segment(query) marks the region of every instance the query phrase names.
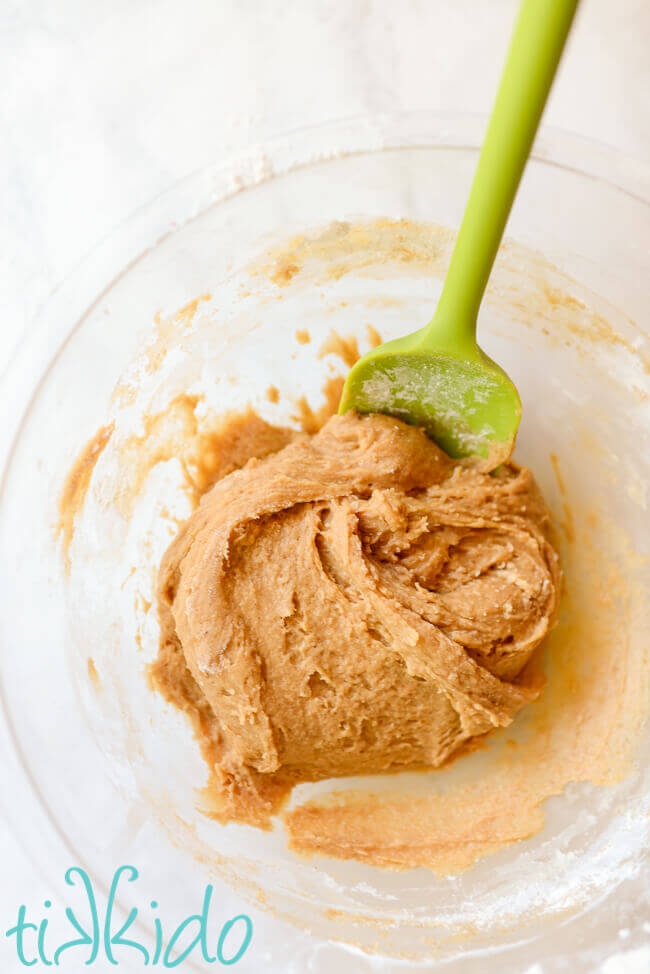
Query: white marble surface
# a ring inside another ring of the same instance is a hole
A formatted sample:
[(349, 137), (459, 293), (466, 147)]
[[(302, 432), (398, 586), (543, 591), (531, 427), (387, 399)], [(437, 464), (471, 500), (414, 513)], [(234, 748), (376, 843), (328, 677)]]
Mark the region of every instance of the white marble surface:
[[(186, 173), (284, 129), (370, 110), (400, 109), (489, 110), (517, 0), (307, 0), (291, 4), (277, 0), (5, 0), (0, 7), (0, 125), (2, 129), (2, 222), (0, 228), (1, 293), (0, 367), (16, 339), (50, 291), (101, 237), (136, 207)], [(546, 115), (546, 122), (610, 143), (637, 155), (650, 155), (650, 4), (644, 0), (584, 0)]]
[[(408, 109), (488, 111), (518, 0), (310, 0), (109, 0), (4, 0), (0, 7), (0, 200), (0, 370), (50, 292), (72, 270), (93, 245), (138, 206), (187, 173), (291, 128), (368, 111)], [(646, 0), (584, 0), (546, 113), (546, 122), (613, 145), (635, 156), (650, 157), (650, 3)], [(19, 902), (35, 902), (49, 894), (26, 850), (20, 850), (0, 821), (0, 917), (3, 935)], [(648, 972), (648, 955), (627, 954), (605, 964), (604, 974)], [(8, 958), (1, 970), (18, 970)], [(0, 959), (7, 947), (1, 937)]]

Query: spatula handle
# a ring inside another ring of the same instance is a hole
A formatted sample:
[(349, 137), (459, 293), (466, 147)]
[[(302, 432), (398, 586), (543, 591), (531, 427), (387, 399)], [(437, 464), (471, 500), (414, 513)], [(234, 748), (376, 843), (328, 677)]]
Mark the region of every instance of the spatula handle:
[(523, 0), (512, 38), (496, 99), (479, 159), (469, 198), (437, 310), (431, 326), (439, 340), (444, 332), (457, 340), (475, 342), (477, 314), (491, 270), (570, 27), (579, 0)]

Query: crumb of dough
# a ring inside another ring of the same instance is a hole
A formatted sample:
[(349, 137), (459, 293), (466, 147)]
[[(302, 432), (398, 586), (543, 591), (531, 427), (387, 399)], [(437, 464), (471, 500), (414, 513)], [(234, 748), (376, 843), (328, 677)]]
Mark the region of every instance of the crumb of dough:
[(331, 330), (327, 338), (322, 345), (317, 355), (320, 360), (329, 354), (337, 355), (350, 368), (359, 360), (359, 353), (358, 342), (355, 336), (342, 337), (336, 330)]
[(308, 330), (300, 329), (295, 332), (295, 337), (299, 344), (305, 345), (311, 342), (311, 336)]
[[(538, 695), (541, 680), (524, 676), (527, 664), (556, 621), (560, 585), (559, 560), (549, 540), (550, 517), (530, 471), (510, 463), (493, 475), (452, 462), (422, 432), (385, 415), (332, 417), (316, 435), (297, 434), (276, 453), (249, 462), (217, 482), (183, 526), (162, 560), (158, 583), (161, 653), (151, 672), (155, 686), (190, 714), (212, 771), (210, 814), (224, 821), (239, 821), (268, 828), (296, 783), (326, 778), (441, 766), (467, 742), (509, 724), (519, 709)], [(245, 457), (245, 429), (239, 429), (239, 461)]]
[(276, 386), (270, 385), (267, 390), (266, 395), (267, 400), (273, 404), (277, 404), (279, 400), (279, 392)]

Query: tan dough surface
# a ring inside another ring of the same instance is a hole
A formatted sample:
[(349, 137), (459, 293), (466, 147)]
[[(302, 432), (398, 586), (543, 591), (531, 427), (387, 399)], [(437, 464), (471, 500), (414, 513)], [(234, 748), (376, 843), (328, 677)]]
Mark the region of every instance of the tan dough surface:
[[(213, 815), (267, 827), (295, 783), (339, 776), (439, 766), (473, 738), (509, 724), (519, 709), (538, 694), (540, 682), (525, 665), (555, 623), (560, 585), (559, 560), (549, 540), (549, 514), (530, 471), (510, 463), (493, 475), (450, 461), (423, 433), (387, 417), (333, 416), (315, 436), (276, 430), (275, 452), (223, 477), (207, 492), (166, 553), (159, 574), (160, 654), (151, 674), (156, 686), (191, 715), (206, 757), (214, 768)], [(245, 423), (236, 427), (238, 457), (255, 456), (260, 420), (247, 451)]]

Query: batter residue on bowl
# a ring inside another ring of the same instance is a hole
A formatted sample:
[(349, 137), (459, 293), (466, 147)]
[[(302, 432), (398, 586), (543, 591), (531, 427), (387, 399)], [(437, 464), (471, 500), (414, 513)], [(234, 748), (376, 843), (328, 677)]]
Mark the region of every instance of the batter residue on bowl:
[[(194, 370), (187, 349), (207, 347), (220, 322), (216, 301), (207, 296), (160, 326), (158, 339), (115, 391), (112, 417), (75, 466), (62, 506), (62, 538), (72, 563), (111, 541), (93, 532), (93, 518), (108, 509), (128, 524), (142, 494), (168, 490), (164, 477), (174, 481), (178, 506), (168, 511), (166, 496), (156, 508), (166, 538), (124, 555), (120, 570), (125, 586), (139, 557), (149, 582), (136, 592), (139, 615), (156, 634), (146, 657), (152, 682), (189, 717), (212, 774), (203, 805), (212, 816), (266, 826), (297, 783), (320, 778), (338, 778), (329, 792), (304, 800), (299, 787), (283, 817), (294, 850), (317, 853), (393, 868), (425, 866), (446, 874), (542, 829), (544, 802), (574, 781), (609, 785), (625, 776), (649, 708), (647, 634), (642, 628), (635, 547), (578, 479), (565, 477), (568, 449), (549, 466), (544, 487), (561, 530), (552, 534), (548, 512), (530, 472), (513, 464), (491, 476), (451, 462), (417, 432), (388, 419), (333, 418), (344, 370), (356, 356), (359, 343), (377, 344), (378, 334), (367, 320), (349, 338), (296, 335), (296, 355), (339, 357), (342, 367), (326, 374), (324, 403), (297, 395), (281, 422), (267, 421), (266, 409), (282, 411), (288, 380), (274, 371), (264, 378), (256, 408), (228, 417), (207, 404), (222, 362)], [(363, 224), (337, 224), (268, 252), (233, 289), (233, 328), (251, 320), (243, 302), (267, 311), (284, 296), (355, 278), (373, 286), (445, 274), (454, 234), (433, 225), (381, 220)], [(588, 295), (541, 258), (507, 243), (486, 300), (535, 336), (594, 358), (615, 339)], [(322, 295), (333, 309), (398, 307), (401, 299), (388, 286), (380, 296)], [(433, 773), (384, 775), (381, 785), (350, 787), (344, 775), (443, 766)], [(162, 637), (157, 657), (156, 599), (148, 584), (158, 574)], [(647, 375), (632, 342), (614, 348)], [(599, 449), (590, 426), (575, 449)], [(566, 582), (559, 607), (558, 549)], [(140, 383), (151, 383), (140, 404)]]

